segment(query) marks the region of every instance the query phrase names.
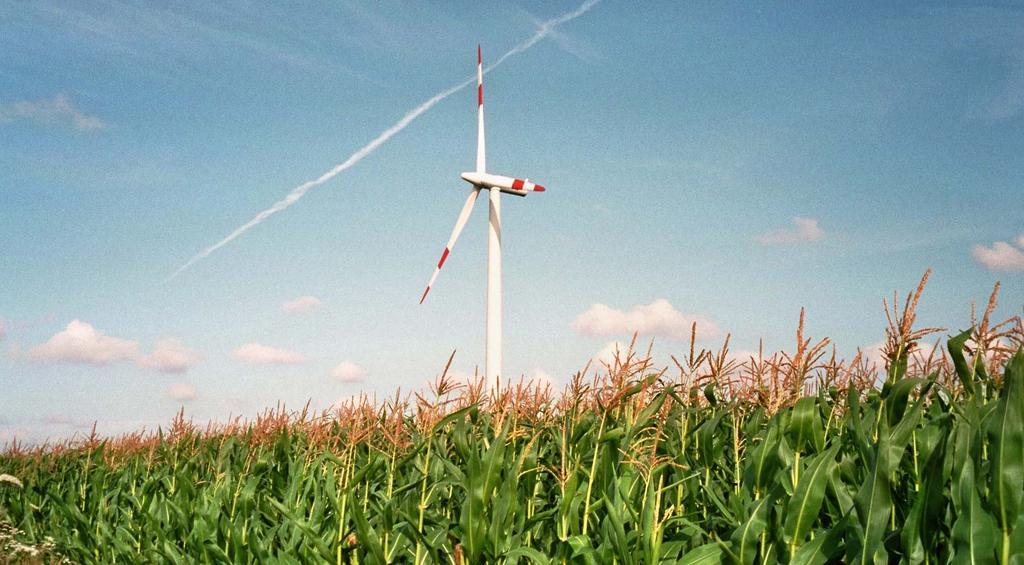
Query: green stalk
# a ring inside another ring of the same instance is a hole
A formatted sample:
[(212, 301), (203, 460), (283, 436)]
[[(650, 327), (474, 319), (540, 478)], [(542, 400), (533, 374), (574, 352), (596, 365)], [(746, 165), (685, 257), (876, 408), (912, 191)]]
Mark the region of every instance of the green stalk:
[(917, 443), (917, 438), (916, 429), (912, 433), (912, 448), (914, 472), (915, 484), (915, 492), (920, 492), (921, 484), (919, 466), (919, 457)]
[(800, 460), (801, 454), (799, 450), (794, 450), (794, 461), (793, 468), (791, 474), (793, 486), (794, 490), (799, 481), (799, 470)]
[[(427, 447), (422, 471), (423, 476), (418, 507), (419, 512), (418, 521), (418, 530), (422, 536), (424, 532), (424, 522), (427, 492), (427, 485), (429, 476), (430, 460), (433, 442), (431, 433), (427, 439)], [(416, 565), (422, 563), (423, 557), (422, 553), (423, 551), (422, 542), (417, 537), (415, 560)]]
[[(392, 450), (392, 454), (388, 469), (388, 475), (386, 495), (389, 505), (393, 496), (395, 471), (395, 463), (397, 455), (397, 445)], [(389, 553), (388, 544), (390, 536), (390, 531), (385, 531), (383, 537), (383, 546), (385, 553), (386, 562), (390, 563), (391, 559)]]
[(734, 411), (732, 420), (734, 457), (734, 491), (737, 496), (740, 492), (741, 482), (740, 459), (740, 450), (739, 423), (737, 417), (736, 418), (737, 411)]
[(344, 528), (346, 520), (346, 516), (348, 497), (350, 490), (348, 483), (354, 469), (354, 454), (355, 446), (353, 445), (348, 450), (343, 464), (341, 476), (341, 483), (339, 486), (340, 495), (339, 508), (339, 517), (336, 541), (336, 564), (341, 565), (342, 561), (342, 551)]
[(585, 537), (588, 532), (588, 524), (590, 512), (592, 490), (596, 471), (596, 464), (600, 452), (601, 444), (600, 438), (602, 437), (605, 424), (606, 417), (603, 413), (598, 432), (595, 438), (595, 446), (591, 464), (585, 500), (582, 529), (582, 533)]

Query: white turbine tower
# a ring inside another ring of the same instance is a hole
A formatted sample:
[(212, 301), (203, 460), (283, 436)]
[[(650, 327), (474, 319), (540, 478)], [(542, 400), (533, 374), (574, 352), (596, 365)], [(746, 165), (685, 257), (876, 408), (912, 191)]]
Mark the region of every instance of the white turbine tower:
[(422, 305), (469, 217), (479, 192), (485, 189), (489, 191), (489, 214), (486, 316), (486, 378), (491, 381), (500, 376), (502, 371), (502, 309), (500, 196), (502, 192), (524, 197), (531, 192), (543, 192), (546, 188), (526, 180), (486, 173), (485, 138), (483, 104), (483, 74), (481, 50), (478, 45), (478, 136), (476, 171), (462, 173), (460, 177), (472, 185), (471, 191), (459, 215), (451, 235), (432, 276), (420, 300)]

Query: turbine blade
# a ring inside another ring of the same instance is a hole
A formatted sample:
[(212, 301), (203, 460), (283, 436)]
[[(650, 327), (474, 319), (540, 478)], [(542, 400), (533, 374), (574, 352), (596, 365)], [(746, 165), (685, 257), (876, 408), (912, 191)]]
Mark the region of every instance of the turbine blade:
[(480, 46), (478, 44), (478, 70), (477, 75), (478, 81), (478, 139), (476, 165), (476, 172), (482, 173), (486, 172), (484, 113), (483, 108), (483, 81), (482, 54)]
[(453, 247), (470, 216), (476, 199), (479, 193), (480, 189), (474, 187), (466, 201), (459, 215), (453, 230), (434, 271), (422, 296), (419, 303), (422, 304), (430, 290)]

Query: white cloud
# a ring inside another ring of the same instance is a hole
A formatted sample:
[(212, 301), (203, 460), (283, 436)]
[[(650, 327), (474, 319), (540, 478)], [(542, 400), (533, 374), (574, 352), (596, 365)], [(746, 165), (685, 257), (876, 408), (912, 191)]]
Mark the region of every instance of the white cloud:
[(289, 313), (305, 313), (320, 307), (322, 304), (321, 300), (313, 296), (305, 295), (283, 303), (280, 308), (282, 312)]
[(251, 343), (240, 346), (231, 352), (232, 356), (239, 360), (253, 364), (267, 365), (278, 364), (300, 364), (305, 362), (305, 358), (297, 353), (287, 350), (268, 346), (257, 343)]
[(477, 370), (471, 372), (461, 369), (452, 368), (448, 371), (447, 375), (448, 379), (455, 383), (465, 385), (475, 383), (482, 378), (483, 375)]
[(41, 361), (50, 361), (98, 365), (105, 365), (117, 361), (129, 361), (138, 359), (138, 342), (107, 336), (88, 323), (75, 319), (68, 324), (64, 330), (54, 335), (45, 343), (31, 348), (28, 353), (29, 358)]
[(332, 372), (332, 376), (339, 381), (346, 383), (360, 382), (364, 381), (367, 374), (367, 370), (359, 365), (347, 360), (337, 365)]
[(629, 351), (629, 344), (618, 341), (612, 341), (607, 344), (592, 357), (592, 362), (599, 366), (608, 365), (613, 365), (617, 359), (620, 361), (625, 361)]
[(972, 255), (977, 262), (992, 271), (1024, 271), (1024, 234), (1020, 234), (1012, 244), (1002, 241), (996, 241), (990, 248), (983, 245), (975, 245), (972, 250)]
[(0, 428), (0, 448), (6, 447), (16, 441), (20, 443), (24, 443), (27, 437), (31, 437), (31, 432), (26, 427), (6, 427), (4, 428)]
[(554, 378), (546, 371), (538, 368), (534, 370), (526, 380), (527, 382), (541, 387), (548, 386), (552, 389), (557, 389), (557, 384)]
[(27, 120), (40, 125), (65, 125), (81, 131), (94, 131), (106, 127), (105, 123), (97, 117), (86, 114), (77, 108), (71, 100), (64, 94), (58, 94), (52, 99), (44, 99), (32, 101), (20, 101), (0, 106), (0, 124), (14, 122), (20, 120)]
[[(76, 319), (46, 342), (31, 348), (27, 353), (27, 359), (44, 362), (61, 362), (102, 366), (121, 361), (134, 363), (139, 366), (167, 373), (181, 373), (186, 371), (199, 360), (198, 355), (176, 338), (163, 338), (157, 341), (151, 354), (145, 355), (140, 353), (138, 341), (109, 336), (98, 330), (89, 323)], [(17, 357), (20, 353), (12, 346), (11, 357)]]
[(170, 385), (166, 391), (167, 396), (174, 400), (185, 402), (193, 400), (196, 398), (196, 388), (194, 385), (185, 383), (175, 383)]
[(6, 330), (4, 322), (1, 318), (0, 321), (0, 341), (4, 340), (6, 336)]
[(766, 245), (817, 241), (824, 238), (825, 232), (819, 227), (817, 219), (800, 217), (792, 217), (793, 229), (782, 228), (770, 231), (760, 235), (755, 238), (757, 242)]
[(199, 356), (192, 350), (184, 346), (182, 342), (175, 338), (163, 338), (157, 341), (151, 354), (140, 357), (138, 361), (139, 365), (157, 370), (166, 373), (183, 373), (199, 361)]
[(92, 421), (81, 420), (62, 414), (51, 414), (42, 418), (42, 423), (48, 426), (74, 428), (81, 429), (91, 427)]
[[(758, 360), (759, 352), (755, 350), (739, 349), (734, 350), (730, 349), (726, 358), (738, 364), (750, 363), (751, 359)], [(768, 352), (763, 352), (763, 359), (767, 359), (772, 355)]]
[(647, 305), (638, 305), (627, 311), (616, 309), (603, 304), (595, 304), (576, 318), (570, 326), (579, 334), (595, 336), (630, 335), (634, 333), (652, 336), (662, 336), (685, 341), (690, 338), (691, 326), (696, 321), (699, 336), (707, 337), (719, 334), (719, 329), (715, 323), (703, 317), (683, 314), (665, 299), (659, 299)]
[[(881, 341), (859, 348), (863, 360), (872, 365), (879, 371), (884, 372), (888, 361), (885, 351), (886, 347), (886, 341)], [(935, 344), (921, 343), (919, 342), (916, 348), (908, 355), (908, 359), (917, 359), (923, 362), (935, 349)]]
[(883, 341), (860, 348), (860, 351), (864, 360), (879, 369), (884, 369), (886, 365), (887, 361), (884, 351), (887, 344)]

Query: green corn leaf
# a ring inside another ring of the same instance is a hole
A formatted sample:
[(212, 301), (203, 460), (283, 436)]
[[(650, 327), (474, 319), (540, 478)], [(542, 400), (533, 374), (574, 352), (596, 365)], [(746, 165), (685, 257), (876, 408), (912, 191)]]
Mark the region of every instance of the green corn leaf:
[(470, 413), (473, 410), (478, 408), (478, 404), (471, 404), (453, 412), (445, 416), (434, 425), (431, 431), (431, 435), (433, 435), (444, 429), (449, 424), (455, 421), (464, 419), (466, 415)]
[(783, 525), (783, 538), (789, 545), (790, 553), (795, 553), (796, 548), (802, 543), (817, 519), (831, 474), (836, 464), (835, 457), (839, 448), (838, 444), (815, 456), (802, 471), (794, 494), (787, 505)]
[[(890, 433), (888, 469), (890, 473), (894, 472), (899, 465), (909, 442), (918, 427), (924, 411), (924, 406), (926, 398), (922, 395), (909, 410), (904, 413)], [(932, 383), (929, 380), (924, 388), (925, 393), (930, 389)]]
[(875, 453), (865, 433), (860, 402), (860, 391), (851, 383), (848, 389), (847, 396), (848, 411), (847, 418), (847, 428), (849, 435), (865, 466), (870, 467), (874, 465)]
[(709, 565), (721, 563), (723, 550), (721, 546), (716, 542), (712, 542), (693, 549), (684, 554), (682, 558), (677, 561), (677, 565)]
[(735, 529), (730, 540), (730, 547), (734, 562), (746, 565), (752, 564), (759, 549), (760, 536), (767, 526), (767, 519), (769, 511), (783, 491), (782, 486), (776, 486), (770, 493), (751, 504), (746, 521)]
[(715, 392), (715, 388), (714, 383), (708, 383), (703, 389), (703, 393), (706, 399), (711, 406), (715, 406), (719, 403)]
[(949, 478), (944, 465), (949, 428), (947, 419), (939, 426), (935, 426), (938, 433), (943, 434), (942, 440), (935, 442), (922, 468), (922, 486), (913, 499), (912, 506), (901, 529), (901, 538), (906, 560), (911, 563), (925, 562), (926, 556), (935, 555), (942, 531), (945, 527), (945, 517), (948, 504), (944, 491)]
[(824, 440), (824, 432), (816, 397), (805, 397), (798, 400), (791, 411), (788, 433), (790, 439), (795, 450), (804, 453), (812, 450), (817, 451), (823, 448)]
[(1013, 527), (1021, 510), (1021, 499), (1024, 494), (1024, 352), (1018, 352), (1007, 365), (1004, 375), (1002, 391), (989, 421), (987, 433), (990, 447), (989, 496), (996, 519), (1002, 533), (1000, 552), (1009, 552), (1009, 541)]
[(669, 563), (673, 564), (677, 563), (679, 559), (685, 552), (688, 546), (684, 541), (670, 541), (663, 544), (662, 549), (662, 563)]
[(631, 550), (625, 525), (622, 502), (617, 490), (613, 489), (614, 500), (604, 497), (605, 518), (602, 522), (602, 531), (606, 541), (613, 550), (617, 560), (627, 563), (633, 563), (633, 554)]
[(955, 370), (962, 386), (966, 396), (970, 397), (975, 395), (976, 390), (973, 367), (965, 360), (964, 349), (965, 345), (973, 333), (973, 328), (964, 331), (948, 340), (947, 347), (954, 365)]
[(915, 498), (912, 506), (902, 526), (900, 534), (900, 539), (904, 553), (904, 562), (915, 565), (923, 562), (925, 557), (925, 550), (923, 538), (922, 525), (926, 499), (923, 493), (919, 493)]
[(568, 538), (566, 542), (572, 549), (572, 553), (569, 557), (576, 558), (583, 557), (588, 564), (596, 563), (594, 556), (596, 552), (592, 545), (589, 537), (581, 535), (575, 535)]
[(789, 565), (822, 565), (840, 556), (843, 551), (843, 542), (846, 532), (846, 522), (845, 518), (827, 531), (821, 532), (816, 532), (814, 539), (800, 547), (789, 562)]
[(613, 443), (618, 441), (623, 438), (626, 434), (626, 430), (621, 427), (620, 427), (607, 431), (601, 435), (598, 441), (604, 443)]
[(386, 562), (384, 548), (376, 530), (371, 527), (364, 514), (361, 505), (354, 496), (350, 498), (350, 511), (353, 517), (359, 547), (365, 551), (365, 558), (367, 563), (374, 565), (382, 565)]
[(767, 491), (768, 481), (778, 466), (778, 446), (780, 438), (778, 418), (773, 418), (769, 423), (761, 441), (749, 451), (748, 463), (745, 469), (743, 478), (745, 486), (752, 491), (763, 492)]
[(891, 487), (889, 477), (889, 467), (890, 451), (888, 430), (879, 431), (879, 441), (876, 447), (874, 461), (855, 499), (855, 506), (858, 518), (854, 533), (854, 543), (850, 545), (849, 562), (855, 565), (880, 565), (887, 562), (887, 554), (882, 541), (888, 525), (892, 501)]
[(529, 559), (533, 564), (544, 565), (551, 563), (551, 560), (539, 551), (533, 548), (527, 547), (519, 547), (504, 554), (504, 559), (514, 560), (523, 557)]
[(886, 385), (886, 389), (883, 393), (883, 395), (890, 426), (896, 426), (899, 421), (903, 418), (909, 399), (911, 392), (920, 384), (924, 382), (924, 379), (918, 378), (904, 378), (890, 385)]
[(828, 493), (830, 502), (836, 510), (835, 514), (846, 516), (853, 511), (854, 505), (853, 497), (855, 493), (855, 481), (850, 479), (850, 472), (843, 473), (844, 467), (849, 470), (851, 462), (849, 456), (844, 456), (843, 460), (838, 464), (829, 477)]
[(659, 393), (650, 404), (643, 409), (638, 415), (636, 419), (630, 427), (626, 439), (628, 443), (637, 433), (647, 427), (651, 423), (652, 419), (659, 411), (668, 397), (663, 393)]
[(720, 425), (727, 412), (719, 411), (704, 421), (697, 430), (700, 437), (700, 448), (704, 466), (710, 466), (718, 464), (722, 459), (722, 454), (724, 451), (724, 443), (723, 439), (729, 435), (722, 432)]
[(1024, 565), (1024, 513), (1020, 513), (1013, 529), (1010, 540), (1010, 545), (1008, 555), (1010, 564), (1015, 565)]
[(974, 466), (969, 463), (963, 466), (953, 494), (959, 499), (958, 515), (953, 525), (952, 536), (954, 554), (950, 564), (957, 565), (992, 565), (996, 564), (997, 525), (994, 517), (982, 507), (982, 502), (975, 484)]

